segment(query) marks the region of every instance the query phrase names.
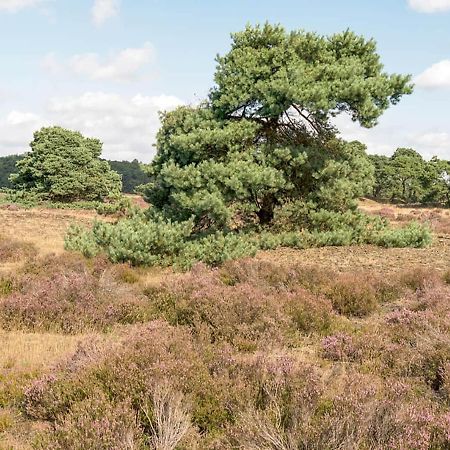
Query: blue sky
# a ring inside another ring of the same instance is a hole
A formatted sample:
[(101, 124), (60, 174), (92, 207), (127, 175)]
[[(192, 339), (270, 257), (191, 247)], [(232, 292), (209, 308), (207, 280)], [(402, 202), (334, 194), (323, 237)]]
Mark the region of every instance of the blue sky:
[(282, 24), (288, 29), (303, 29), (329, 34), (349, 28), (368, 37), (375, 38), (387, 72), (412, 73), (417, 84), (414, 94), (389, 110), (374, 129), (366, 130), (339, 116), (336, 123), (345, 138), (362, 140), (371, 152), (390, 154), (399, 146), (413, 147), (429, 159), (433, 154), (450, 160), (450, 0), (329, 0), (303, 1), (229, 0), (225, 2), (199, 0), (0, 0), (0, 155), (26, 152), (34, 130), (44, 125), (58, 124), (100, 138), (104, 143), (104, 155), (109, 158), (150, 160), (155, 151), (152, 146), (158, 125), (158, 110), (173, 108), (182, 103), (194, 103), (202, 99), (212, 85), (216, 53), (226, 53), (230, 43), (229, 32), (241, 30), (247, 23), (255, 24), (267, 21)]

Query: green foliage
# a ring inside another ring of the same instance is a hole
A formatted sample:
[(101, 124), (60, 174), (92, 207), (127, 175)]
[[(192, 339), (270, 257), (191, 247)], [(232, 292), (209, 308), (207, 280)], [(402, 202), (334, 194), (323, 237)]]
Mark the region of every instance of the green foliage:
[(115, 198), (108, 199), (108, 201), (100, 204), (95, 208), (98, 214), (107, 216), (108, 215), (118, 215), (125, 216), (132, 207), (132, 203), (130, 199), (122, 195)]
[(393, 201), (399, 201), (407, 203), (432, 203), (450, 206), (450, 162), (433, 157), (430, 161), (426, 161), (413, 149), (398, 148), (391, 157), (373, 155), (369, 157), (374, 166), (375, 172), (375, 182), (372, 194), (374, 198)]
[(329, 119), (339, 112), (347, 112), (364, 126), (372, 126), (390, 103), (396, 103), (402, 95), (410, 93), (409, 76), (384, 74), (375, 49), (375, 43), (347, 32), (329, 37), (299, 31), (288, 33), (282, 27), (268, 25), (249, 28), (233, 35), (230, 53), (217, 59), (216, 85), (211, 92), (209, 101), (197, 107), (183, 107), (162, 116), (162, 126), (157, 137), (157, 156), (148, 169), (152, 180), (144, 191), (147, 200), (172, 220), (186, 220), (193, 216), (196, 230), (244, 227), (249, 224), (274, 225), (278, 210), (291, 207), (293, 203), (336, 211), (344, 211), (353, 206), (356, 198), (366, 192), (372, 181), (373, 169), (366, 156), (364, 146), (357, 142), (348, 143), (337, 138)]
[(428, 246), (432, 241), (432, 236), (429, 228), (416, 222), (413, 222), (402, 228), (387, 228), (373, 237), (373, 243), (385, 247), (407, 247), (422, 248)]
[(40, 193), (32, 192), (21, 189), (8, 189), (4, 200), (11, 203), (18, 204), (25, 208), (30, 208), (34, 207), (45, 200), (44, 196)]
[(115, 224), (100, 222), (94, 224), (92, 232), (73, 226), (66, 237), (65, 243), (66, 249), (80, 251), (86, 256), (92, 256), (103, 249), (113, 262), (130, 262), (135, 265), (166, 265), (172, 263), (174, 258), (179, 255), (192, 231), (192, 221), (173, 223), (160, 218), (153, 220), (148, 220), (142, 215), (136, 215), (135, 217), (124, 219)]
[(107, 162), (99, 159), (103, 147), (99, 140), (83, 137), (81, 133), (68, 130), (59, 127), (41, 128), (34, 134), (34, 138), (30, 145), (32, 149), (17, 164), (17, 173), (11, 175), (10, 179), (14, 187), (18, 190), (40, 195), (51, 200), (66, 202), (81, 200), (100, 200), (112, 194), (119, 193), (121, 189), (120, 176), (111, 170)]
[(9, 155), (0, 157), (0, 188), (7, 189), (12, 188), (12, 184), (9, 180), (9, 176), (15, 171), (17, 162), (21, 160), (24, 157), (21, 155)]
[[(118, 173), (122, 178), (122, 193), (135, 193), (136, 189), (141, 185), (148, 183), (150, 180), (148, 176), (144, 171), (140, 162), (136, 160), (130, 161), (107, 161), (112, 170)], [(11, 189), (13, 186), (9, 180), (10, 175), (16, 172), (16, 166), (17, 162), (24, 158), (24, 155), (10, 155), (6, 156), (0, 157), (0, 189)]]
[(141, 164), (138, 160), (134, 159), (133, 161), (108, 161), (109, 164), (112, 170), (118, 173), (122, 176), (122, 193), (135, 193), (136, 189), (141, 185), (148, 183), (150, 180), (148, 176), (144, 171)]
[[(339, 139), (330, 118), (344, 111), (366, 128), (374, 126), (378, 118), (390, 105), (398, 102), (403, 95), (411, 93), (410, 76), (384, 74), (374, 43), (348, 31), (328, 37), (302, 31), (286, 32), (282, 27), (267, 25), (247, 28), (242, 32), (233, 34), (230, 53), (217, 59), (216, 83), (207, 101), (196, 107), (182, 107), (161, 116), (162, 124), (157, 136), (157, 155), (147, 170), (152, 181), (142, 188), (146, 200), (153, 206), (144, 214), (137, 214), (113, 224), (96, 223), (90, 236), (81, 231), (68, 236), (67, 247), (80, 250), (87, 254), (96, 246), (104, 250), (113, 261), (150, 265), (176, 264), (186, 269), (197, 260), (215, 266), (229, 259), (254, 255), (258, 249), (285, 246), (300, 248), (330, 245), (344, 245), (382, 241), (379, 234), (384, 232), (387, 223), (356, 213), (356, 200), (372, 187), (374, 169), (367, 156), (363, 144)], [(402, 243), (418, 244), (418, 232), (405, 235), (400, 232)]]
[(211, 235), (187, 242), (180, 256), (176, 262), (179, 267), (186, 268), (191, 267), (193, 263), (200, 261), (212, 266), (219, 265), (228, 260), (232, 260), (248, 256), (254, 256), (259, 248), (258, 243), (244, 234), (238, 234), (217, 232)]
[(90, 230), (84, 228), (80, 225), (75, 223), (70, 225), (66, 234), (65, 239), (65, 249), (71, 251), (77, 251), (81, 253), (86, 257), (90, 258), (95, 256), (101, 252), (101, 248), (95, 241), (93, 233), (90, 232)]
[(150, 217), (150, 213), (137, 212), (131, 217), (120, 220), (115, 224), (96, 222), (91, 232), (77, 225), (71, 225), (65, 241), (66, 249), (80, 252), (86, 256), (91, 257), (104, 251), (113, 262), (129, 262), (134, 265), (175, 265), (183, 269), (188, 269), (196, 262), (200, 261), (212, 266), (219, 265), (226, 261), (255, 255), (257, 251), (287, 247), (302, 249), (312, 247), (339, 246), (366, 243), (390, 247), (425, 247), (431, 242), (431, 233), (426, 226), (414, 223), (401, 229), (390, 229), (387, 223), (378, 218), (370, 218), (361, 213), (348, 211), (342, 214), (320, 211), (310, 216), (314, 227), (311, 231), (277, 231), (217, 232), (205, 235), (193, 233), (193, 219), (183, 222), (171, 222), (159, 216)]
[(332, 111), (346, 111), (364, 126), (369, 127), (375, 125), (378, 118), (388, 107), (390, 103), (396, 104), (402, 95), (411, 93), (410, 76), (390, 75), (382, 72), (383, 67), (376, 51), (376, 43), (348, 31), (330, 36), (323, 36), (303, 31), (286, 32), (280, 25), (273, 26), (267, 23), (263, 26), (247, 27), (244, 31), (232, 34), (232, 49), (226, 56), (217, 58), (218, 68), (215, 76), (216, 86), (212, 93), (211, 98), (215, 108), (225, 115), (237, 112), (246, 117), (280, 117), (291, 105), (308, 111), (311, 127), (328, 127), (327, 120)]

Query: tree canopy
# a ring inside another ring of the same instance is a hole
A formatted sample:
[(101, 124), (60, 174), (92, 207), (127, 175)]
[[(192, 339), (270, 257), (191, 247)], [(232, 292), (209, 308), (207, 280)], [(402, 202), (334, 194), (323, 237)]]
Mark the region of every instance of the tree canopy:
[(162, 126), (157, 137), (157, 154), (149, 170), (152, 181), (145, 190), (146, 198), (168, 218), (179, 221), (194, 217), (197, 229), (236, 227), (250, 223), (273, 225), (278, 217), (294, 214), (297, 227), (308, 226), (308, 211), (321, 209), (342, 212), (355, 206), (354, 200), (368, 190), (373, 178), (373, 169), (366, 156), (364, 146), (357, 142), (346, 142), (339, 138), (330, 120), (334, 116), (345, 111), (364, 127), (372, 127), (389, 105), (397, 103), (403, 95), (413, 92), (409, 76), (385, 74), (373, 40), (367, 40), (349, 31), (327, 37), (301, 31), (288, 32), (281, 26), (265, 25), (248, 28), (232, 35), (231, 50), (224, 56), (217, 57), (216, 83), (206, 101), (198, 107), (183, 107), (162, 115)]
[(370, 155), (375, 171), (375, 182), (372, 195), (377, 199), (410, 203), (433, 203), (450, 205), (450, 162), (433, 157), (430, 161), (424, 160), (420, 154), (413, 149), (405, 148), (398, 148), (391, 157), (379, 155)]
[(370, 218), (356, 210), (356, 199), (372, 187), (374, 168), (367, 157), (363, 143), (341, 140), (331, 122), (333, 116), (345, 112), (366, 127), (374, 126), (378, 118), (389, 105), (397, 103), (402, 95), (411, 93), (410, 76), (384, 74), (374, 43), (347, 31), (330, 37), (298, 31), (288, 33), (282, 27), (267, 24), (261, 27), (247, 27), (243, 32), (232, 35), (232, 48), (226, 56), (217, 58), (216, 83), (205, 102), (197, 106), (185, 106), (161, 115), (162, 125), (157, 136), (157, 153), (148, 170), (151, 181), (144, 189), (145, 198), (152, 204), (145, 212), (135, 210), (115, 224), (97, 222), (91, 230), (72, 227), (66, 238), (66, 248), (92, 256), (104, 250), (112, 261), (128, 261), (134, 264), (173, 264), (186, 268), (198, 260), (213, 265), (228, 260), (256, 254), (257, 249), (272, 249), (281, 246), (304, 248), (315, 246), (366, 243), (388, 246), (407, 246), (422, 247), (429, 244), (431, 237), (427, 228), (413, 224), (404, 229), (390, 229), (381, 218)]
[(132, 161), (108, 161), (111, 168), (122, 176), (122, 192), (131, 194), (135, 192), (136, 188), (141, 185), (148, 183), (150, 181), (148, 177), (142, 168), (142, 164), (136, 159)]
[(24, 157), (21, 155), (9, 155), (0, 157), (0, 188), (12, 188), (12, 184), (9, 179), (10, 175), (15, 172), (17, 162)]
[(121, 177), (111, 169), (108, 163), (100, 159), (103, 144), (97, 139), (83, 137), (81, 133), (58, 127), (48, 127), (35, 132), (30, 151), (17, 164), (17, 173), (11, 175), (10, 179), (13, 185), (17, 189), (35, 193), (56, 201), (97, 200), (120, 193), (121, 189)]

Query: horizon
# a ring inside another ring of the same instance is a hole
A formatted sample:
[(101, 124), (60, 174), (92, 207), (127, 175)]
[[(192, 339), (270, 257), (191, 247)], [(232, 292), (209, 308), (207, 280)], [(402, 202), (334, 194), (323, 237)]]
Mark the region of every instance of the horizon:
[(416, 86), (414, 92), (389, 109), (373, 129), (364, 129), (342, 114), (334, 121), (344, 139), (362, 141), (371, 153), (390, 155), (399, 147), (414, 148), (427, 160), (435, 155), (443, 159), (450, 159), (450, 123), (447, 112), (450, 94), (450, 0), (383, 0), (376, 3), (347, 0), (338, 4), (329, 0), (312, 5), (303, 0), (286, 1), (273, 5), (267, 1), (248, 0), (244, 3), (232, 0), (225, 4), (173, 1), (170, 6), (157, 0), (142, 3), (129, 0), (82, 0), (76, 3), (65, 0), (0, 0), (0, 18), (3, 70), (0, 76), (0, 156), (26, 153), (34, 131), (43, 126), (59, 125), (99, 139), (104, 143), (102, 157), (108, 160), (149, 162), (155, 153), (153, 145), (159, 125), (158, 111), (171, 109), (182, 104), (195, 104), (204, 99), (213, 83), (216, 55), (226, 53), (230, 45), (230, 33), (242, 30), (247, 23), (279, 23), (289, 30), (303, 29), (325, 35), (349, 29), (375, 40), (385, 71), (412, 75)]

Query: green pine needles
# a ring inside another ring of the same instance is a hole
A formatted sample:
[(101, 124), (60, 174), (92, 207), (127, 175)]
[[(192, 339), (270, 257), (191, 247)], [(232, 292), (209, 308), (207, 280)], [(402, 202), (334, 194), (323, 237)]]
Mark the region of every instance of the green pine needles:
[(424, 246), (431, 240), (429, 231), (416, 224), (404, 230), (390, 230), (385, 222), (368, 218), (357, 211), (357, 199), (373, 188), (374, 168), (360, 142), (344, 142), (330, 122), (338, 113), (347, 113), (364, 127), (372, 127), (387, 108), (412, 92), (410, 76), (384, 73), (374, 40), (367, 40), (348, 31), (328, 37), (302, 31), (286, 32), (282, 26), (265, 24), (232, 35), (231, 51), (218, 59), (214, 85), (207, 100), (199, 106), (185, 106), (161, 115), (162, 125), (157, 136), (157, 153), (148, 170), (150, 182), (142, 188), (145, 198), (152, 206), (145, 214), (137, 214), (113, 224), (97, 223), (90, 234), (72, 229), (67, 238), (66, 247), (80, 250), (94, 246), (99, 251), (105, 251), (113, 261), (130, 261), (135, 264), (177, 264), (188, 267), (195, 260), (217, 265), (225, 260), (253, 254), (259, 249), (286, 246), (302, 248), (319, 245), (348, 245), (358, 243), (373, 243), (389, 246)]
[(35, 132), (30, 152), (17, 162), (17, 172), (9, 176), (14, 189), (12, 193), (13, 198), (23, 197), (32, 201), (36, 199), (47, 200), (58, 202), (99, 201), (110, 196), (119, 195), (121, 191), (121, 177), (109, 167), (108, 162), (100, 159), (103, 144), (97, 139), (83, 137), (81, 133), (58, 127), (47, 127)]

